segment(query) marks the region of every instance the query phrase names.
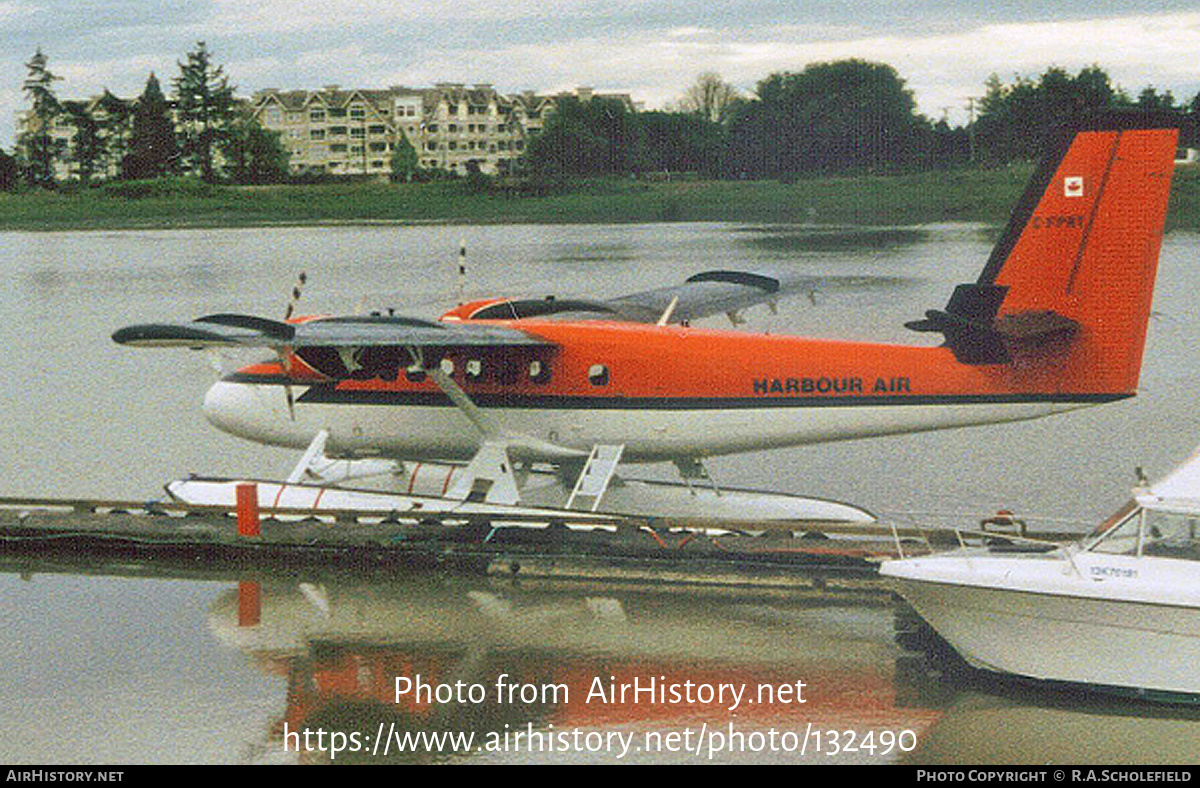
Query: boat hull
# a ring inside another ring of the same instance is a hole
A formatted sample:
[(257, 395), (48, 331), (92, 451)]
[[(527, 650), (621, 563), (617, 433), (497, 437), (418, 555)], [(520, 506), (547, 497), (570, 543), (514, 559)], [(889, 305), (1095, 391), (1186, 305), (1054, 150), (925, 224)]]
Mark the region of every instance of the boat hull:
[[(1136, 592), (1135, 583), (1146, 581), (1147, 566), (1123, 567), (1121, 557), (1105, 556), (1100, 566), (1084, 555), (1071, 560), (943, 556), (886, 563), (882, 571), (917, 612), (971, 665), (987, 670), (1041, 680), (1085, 684), (1095, 688), (1156, 696), (1169, 700), (1200, 700), (1200, 676), (1194, 667), (1200, 663), (1200, 602), (1179, 598), (1158, 601)], [(966, 575), (975, 576), (975, 582), (963, 581)]]

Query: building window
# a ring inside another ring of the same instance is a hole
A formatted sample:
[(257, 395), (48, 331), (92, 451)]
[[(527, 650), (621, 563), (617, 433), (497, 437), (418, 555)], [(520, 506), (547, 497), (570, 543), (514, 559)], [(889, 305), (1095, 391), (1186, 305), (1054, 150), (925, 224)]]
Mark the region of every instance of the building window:
[(325, 121), (326, 117), (325, 110), (310, 110), (309, 118), (310, 122), (316, 123)]

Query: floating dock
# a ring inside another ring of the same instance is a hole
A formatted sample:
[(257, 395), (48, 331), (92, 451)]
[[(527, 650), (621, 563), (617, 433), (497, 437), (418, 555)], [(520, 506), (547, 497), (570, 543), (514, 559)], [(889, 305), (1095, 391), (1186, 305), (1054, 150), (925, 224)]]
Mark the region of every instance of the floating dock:
[(874, 526), (797, 523), (794, 529), (740, 530), (671, 527), (631, 517), (562, 514), (550, 520), (526, 516), (503, 517), (442, 513), (405, 521), (373, 512), (266, 509), (254, 512), (254, 523), (247, 526), (245, 511), (172, 503), (87, 500), (0, 498), (0, 553), (7, 557), (52, 557), (56, 562), (86, 564), (99, 560), (153, 562), (162, 566), (245, 569), (319, 566), (357, 570), (442, 568), (475, 573), (560, 579), (627, 581), (641, 583), (688, 583), (756, 587), (819, 587), (823, 584), (875, 578), (879, 561), (896, 556), (901, 546), (907, 555), (928, 551), (930, 543), (953, 544), (954, 534), (921, 533)]

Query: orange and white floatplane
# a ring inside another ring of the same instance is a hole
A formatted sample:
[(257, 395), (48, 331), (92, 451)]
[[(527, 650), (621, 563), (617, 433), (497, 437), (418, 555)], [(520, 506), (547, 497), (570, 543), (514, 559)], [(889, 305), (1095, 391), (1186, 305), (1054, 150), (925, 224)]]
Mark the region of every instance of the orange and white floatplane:
[[(239, 314), (211, 315), (189, 322), (141, 324), (117, 330), (114, 341), (138, 347), (263, 347), (277, 356), (220, 379), (205, 396), (205, 414), (217, 428), (252, 441), (308, 451), (288, 483), (310, 496), (339, 497), (331, 488), (368, 469), (396, 474), (404, 495), (425, 495), (452, 507), (466, 503), (741, 520), (872, 520), (858, 507), (789, 495), (722, 490), (710, 482), (702, 464), (706, 457), (840, 440), (1024, 420), (1132, 397), (1136, 394), (1176, 148), (1177, 116), (1138, 112), (1089, 115), (1063, 130), (1028, 186), (976, 282), (957, 286), (944, 309), (930, 311), (907, 327), (944, 336), (941, 346), (913, 346), (693, 328), (692, 321), (778, 300), (792, 284), (784, 277), (719, 269), (697, 274), (681, 285), (603, 301), (565, 299), (491, 300), (462, 304), (433, 321), (383, 314), (274, 320)], [(634, 485), (615, 476), (618, 463), (675, 461), (686, 484)], [(423, 481), (416, 463), (439, 463), (437, 482)], [(173, 492), (202, 497), (201, 479)]]

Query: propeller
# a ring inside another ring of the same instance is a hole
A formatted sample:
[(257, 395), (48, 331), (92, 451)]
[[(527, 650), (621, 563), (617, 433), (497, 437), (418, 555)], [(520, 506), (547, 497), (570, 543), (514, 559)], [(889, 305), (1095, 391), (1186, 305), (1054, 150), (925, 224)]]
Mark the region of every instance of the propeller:
[[(305, 272), (301, 271), (298, 276), (297, 281), (292, 290), (292, 296), (285, 311), (284, 320), (290, 319), (295, 312), (296, 307), (303, 293), (303, 289), (307, 282), (307, 276)], [(281, 348), (278, 352), (281, 363), (285, 373), (290, 380), (292, 373), (292, 352), (290, 348)], [(285, 394), (290, 420), (295, 422), (295, 398), (293, 390), (290, 384), (284, 384)]]
[(307, 282), (307, 274), (303, 271), (299, 273), (297, 283), (293, 288), (292, 293), (292, 297), (285, 311), (284, 320), (290, 319), (293, 315), (297, 304), (302, 295), (304, 286)]
[(464, 239), (460, 241), (459, 258), (457, 272), (457, 305), (462, 306), (465, 302), (466, 268), (466, 243)]

